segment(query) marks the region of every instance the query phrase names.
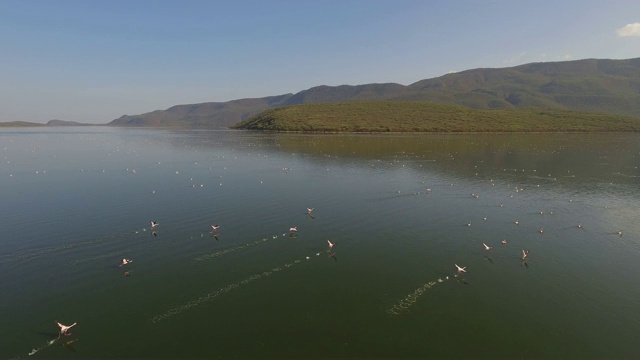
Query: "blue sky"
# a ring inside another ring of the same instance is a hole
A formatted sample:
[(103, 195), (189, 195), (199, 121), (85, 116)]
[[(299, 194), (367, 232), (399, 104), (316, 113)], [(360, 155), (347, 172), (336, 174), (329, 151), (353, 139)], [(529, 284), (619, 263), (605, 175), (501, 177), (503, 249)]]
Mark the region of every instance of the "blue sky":
[(0, 122), (17, 120), (39, 122), (57, 119), (93, 123), (106, 123), (124, 114), (135, 115), (175, 105), (294, 93), (314, 86), (395, 82), (405, 85), (451, 72), (484, 67), (507, 67), (532, 62), (574, 60), (588, 58), (622, 59), (640, 57), (640, 0), (542, 0), (538, 1), (498, 0), (204, 0), (156, 1), (146, 0), (70, 1), (0, 0)]

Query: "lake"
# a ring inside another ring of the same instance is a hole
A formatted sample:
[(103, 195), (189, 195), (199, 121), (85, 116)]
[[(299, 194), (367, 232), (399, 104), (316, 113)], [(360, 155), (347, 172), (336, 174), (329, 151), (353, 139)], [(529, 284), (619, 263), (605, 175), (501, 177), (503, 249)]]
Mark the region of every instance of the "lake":
[[(81, 127), (77, 128), (0, 129), (0, 221), (3, 230), (0, 239), (0, 358), (107, 358), (350, 357), (580, 358), (637, 357), (640, 322), (640, 134), (471, 134), (339, 135), (271, 134), (224, 130), (183, 131)], [(57, 341), (59, 323), (75, 326)], [(120, 267), (123, 258), (133, 261)]]

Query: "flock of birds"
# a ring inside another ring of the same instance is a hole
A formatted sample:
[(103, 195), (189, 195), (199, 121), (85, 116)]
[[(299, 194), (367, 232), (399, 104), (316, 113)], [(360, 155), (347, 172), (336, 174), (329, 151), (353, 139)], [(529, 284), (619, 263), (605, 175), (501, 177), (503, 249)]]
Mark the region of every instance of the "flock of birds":
[[(58, 336), (55, 340), (60, 339), (61, 336), (68, 336), (72, 334), (68, 331), (78, 323), (74, 323), (70, 325), (66, 325), (56, 322), (60, 329)], [(332, 250), (336, 244), (327, 238), (327, 242), (328, 250), (327, 248), (328, 258), (334, 259), (332, 260), (337, 261), (336, 253)], [(215, 224), (211, 226), (212, 231), (211, 233), (212, 237), (219, 242), (218, 231), (221, 225)], [(289, 227), (289, 238), (297, 238), (298, 226)], [(120, 268), (133, 263), (133, 260), (128, 258), (122, 258), (121, 263), (117, 266)], [(315, 208), (306, 208), (306, 215), (313, 219), (315, 218), (313, 212)], [(150, 221), (150, 226), (153, 231), (159, 224), (157, 221)], [(132, 271), (123, 271), (123, 276), (129, 276)], [(156, 232), (152, 234), (156, 237)], [(315, 254), (320, 256), (320, 253)], [(52, 340), (49, 344), (53, 342)]]
[[(77, 323), (69, 325), (65, 325), (56, 321), (59, 328), (58, 339), (62, 337), (71, 335), (70, 331)], [(338, 261), (334, 250), (335, 243), (330, 240), (326, 240), (327, 244), (327, 248), (328, 258)], [(528, 268), (528, 261), (529, 251), (525, 249), (521, 249), (519, 255), (522, 265)], [(485, 252), (485, 258), (493, 264), (493, 260), (488, 255), (491, 251), (495, 251), (494, 247), (482, 241), (482, 246)], [(128, 269), (133, 262), (131, 258), (123, 257), (117, 268)], [(216, 241), (220, 241), (219, 233), (220, 225), (216, 224), (211, 225), (211, 235)], [(456, 273), (459, 274), (467, 273), (468, 269), (467, 266), (462, 266), (457, 263), (453, 263)], [(296, 238), (298, 233), (298, 226), (293, 226), (289, 228), (289, 237)], [(152, 236), (157, 236), (155, 229), (159, 226), (159, 222), (151, 221), (150, 223)], [(314, 208), (307, 208), (306, 213), (309, 217), (314, 218)], [(470, 196), (474, 199), (478, 199), (479, 195), (473, 192)], [(124, 276), (130, 276), (131, 270), (122, 272)], [(507, 246), (507, 240), (502, 239), (500, 244)], [(540, 234), (544, 233), (544, 228), (540, 227), (538, 231)], [(282, 172), (289, 172), (290, 168), (282, 168)], [(520, 225), (520, 221), (516, 220), (512, 222), (515, 225)], [(575, 227), (582, 229), (582, 223), (575, 225)], [(427, 188), (426, 193), (431, 193), (433, 189)], [(466, 225), (471, 228), (473, 223), (469, 222)], [(136, 175), (136, 170), (132, 168), (131, 172)], [(617, 231), (618, 235), (622, 236), (622, 231)], [(488, 221), (487, 217), (483, 217), (484, 222)], [(544, 215), (545, 211), (540, 211), (539, 214)], [(191, 184), (191, 187), (196, 187), (196, 184)], [(203, 188), (203, 183), (198, 186)], [(46, 173), (43, 169), (41, 173)], [(155, 189), (151, 192), (155, 194)], [(503, 208), (503, 203), (499, 205)], [(177, 170), (175, 174), (179, 174)], [(553, 215), (553, 212), (548, 213)]]
[[(69, 331), (76, 323), (70, 325), (66, 325), (56, 322), (60, 329), (58, 337), (72, 335)], [(330, 240), (326, 240), (328, 257), (337, 262), (336, 254), (333, 250), (335, 243)], [(222, 227), (216, 223), (211, 226), (211, 236), (217, 241), (219, 241), (219, 229)], [(527, 259), (529, 255), (529, 250), (522, 249), (520, 259), (523, 266), (528, 267)], [(456, 274), (467, 273), (467, 267), (454, 263)], [(298, 226), (293, 226), (289, 228), (289, 237), (293, 238), (297, 238)], [(117, 267), (121, 268), (133, 263), (133, 260), (125, 257)], [(160, 224), (155, 221), (151, 221), (150, 226), (153, 236), (158, 236), (155, 230)], [(314, 208), (306, 208), (306, 215), (314, 219)], [(486, 252), (491, 251), (494, 247), (482, 242), (482, 246)], [(478, 194), (472, 192), (471, 197), (475, 199), (479, 198)], [(123, 276), (129, 276), (132, 271), (123, 271)], [(501, 245), (507, 245), (507, 240), (501, 240)], [(429, 194), (433, 191), (429, 187), (425, 193)], [(485, 255), (484, 257), (493, 264), (492, 259)], [(513, 224), (518, 225), (521, 223), (516, 219)], [(463, 278), (458, 280), (466, 284), (468, 284)], [(543, 233), (544, 229), (540, 226), (539, 233)], [(466, 227), (471, 227), (472, 223), (468, 222)], [(544, 215), (544, 211), (539, 211), (539, 215)], [(576, 228), (582, 228), (582, 224), (578, 224)], [(618, 231), (617, 234), (621, 236), (623, 231)], [(486, 215), (482, 221), (488, 221)], [(438, 282), (443, 282), (439, 278)], [(400, 303), (404, 302), (401, 299)], [(500, 207), (504, 206), (502, 203)]]

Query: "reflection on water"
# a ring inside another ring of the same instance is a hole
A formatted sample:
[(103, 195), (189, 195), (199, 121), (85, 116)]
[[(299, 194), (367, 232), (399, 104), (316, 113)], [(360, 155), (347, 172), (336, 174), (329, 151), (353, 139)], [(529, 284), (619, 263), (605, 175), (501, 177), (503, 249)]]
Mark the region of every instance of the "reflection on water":
[[(0, 307), (5, 327), (0, 329), (0, 357), (232, 357), (402, 357), (634, 357), (634, 336), (640, 329), (640, 288), (631, 280), (640, 275), (639, 173), (640, 137), (634, 134), (569, 134), (347, 135), (267, 134), (236, 131), (191, 131), (90, 128), (0, 130), (0, 190), (3, 202), (0, 213), (4, 236), (0, 239)], [(78, 324), (65, 342), (52, 342), (58, 331), (55, 321)], [(122, 258), (135, 260), (121, 268)], [(460, 274), (454, 264), (468, 271)], [(150, 221), (160, 223), (152, 231)]]

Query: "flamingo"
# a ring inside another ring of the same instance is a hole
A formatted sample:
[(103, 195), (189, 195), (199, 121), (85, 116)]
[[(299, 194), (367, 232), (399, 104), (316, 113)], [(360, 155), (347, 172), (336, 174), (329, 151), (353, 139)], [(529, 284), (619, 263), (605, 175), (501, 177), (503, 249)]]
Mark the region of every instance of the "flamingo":
[(128, 264), (132, 263), (133, 261), (129, 259), (123, 258), (122, 261), (122, 263), (118, 266), (121, 267)]
[(466, 267), (461, 267), (456, 264), (453, 264), (456, 266), (458, 274), (459, 273), (464, 272), (466, 273)]
[(328, 249), (329, 247), (328, 251), (332, 250), (332, 249), (334, 245), (334, 243), (333, 243), (329, 240), (327, 240), (328, 244)]
[(152, 229), (159, 225), (160, 224), (154, 221), (151, 221), (151, 225)]
[(489, 251), (488, 250), (492, 249), (492, 247), (487, 245), (488, 244), (482, 243), (485, 249), (485, 250)]
[(505, 244), (506, 246), (507, 242), (506, 240), (502, 240), (501, 242), (504, 246)]
[(523, 256), (522, 254), (522, 260), (525, 260), (528, 255), (529, 251), (525, 251), (523, 248), (522, 252)]
[(68, 336), (72, 334), (68, 333), (68, 332), (70, 328), (76, 325), (76, 323), (74, 323), (71, 325), (67, 326), (60, 323), (56, 321), (57, 324), (60, 328), (60, 330), (58, 338), (59, 339), (61, 335), (62, 335)]
[(307, 213), (306, 213), (310, 218), (314, 219), (314, 217), (313, 212), (314, 208), (307, 208)]
[(213, 231), (217, 231), (218, 230), (220, 226), (218, 225), (211, 225), (211, 227)]
[[(288, 230), (290, 231), (289, 236), (291, 238), (293, 238), (297, 237), (297, 227), (292, 227)], [(285, 235), (284, 233), (283, 236)]]

